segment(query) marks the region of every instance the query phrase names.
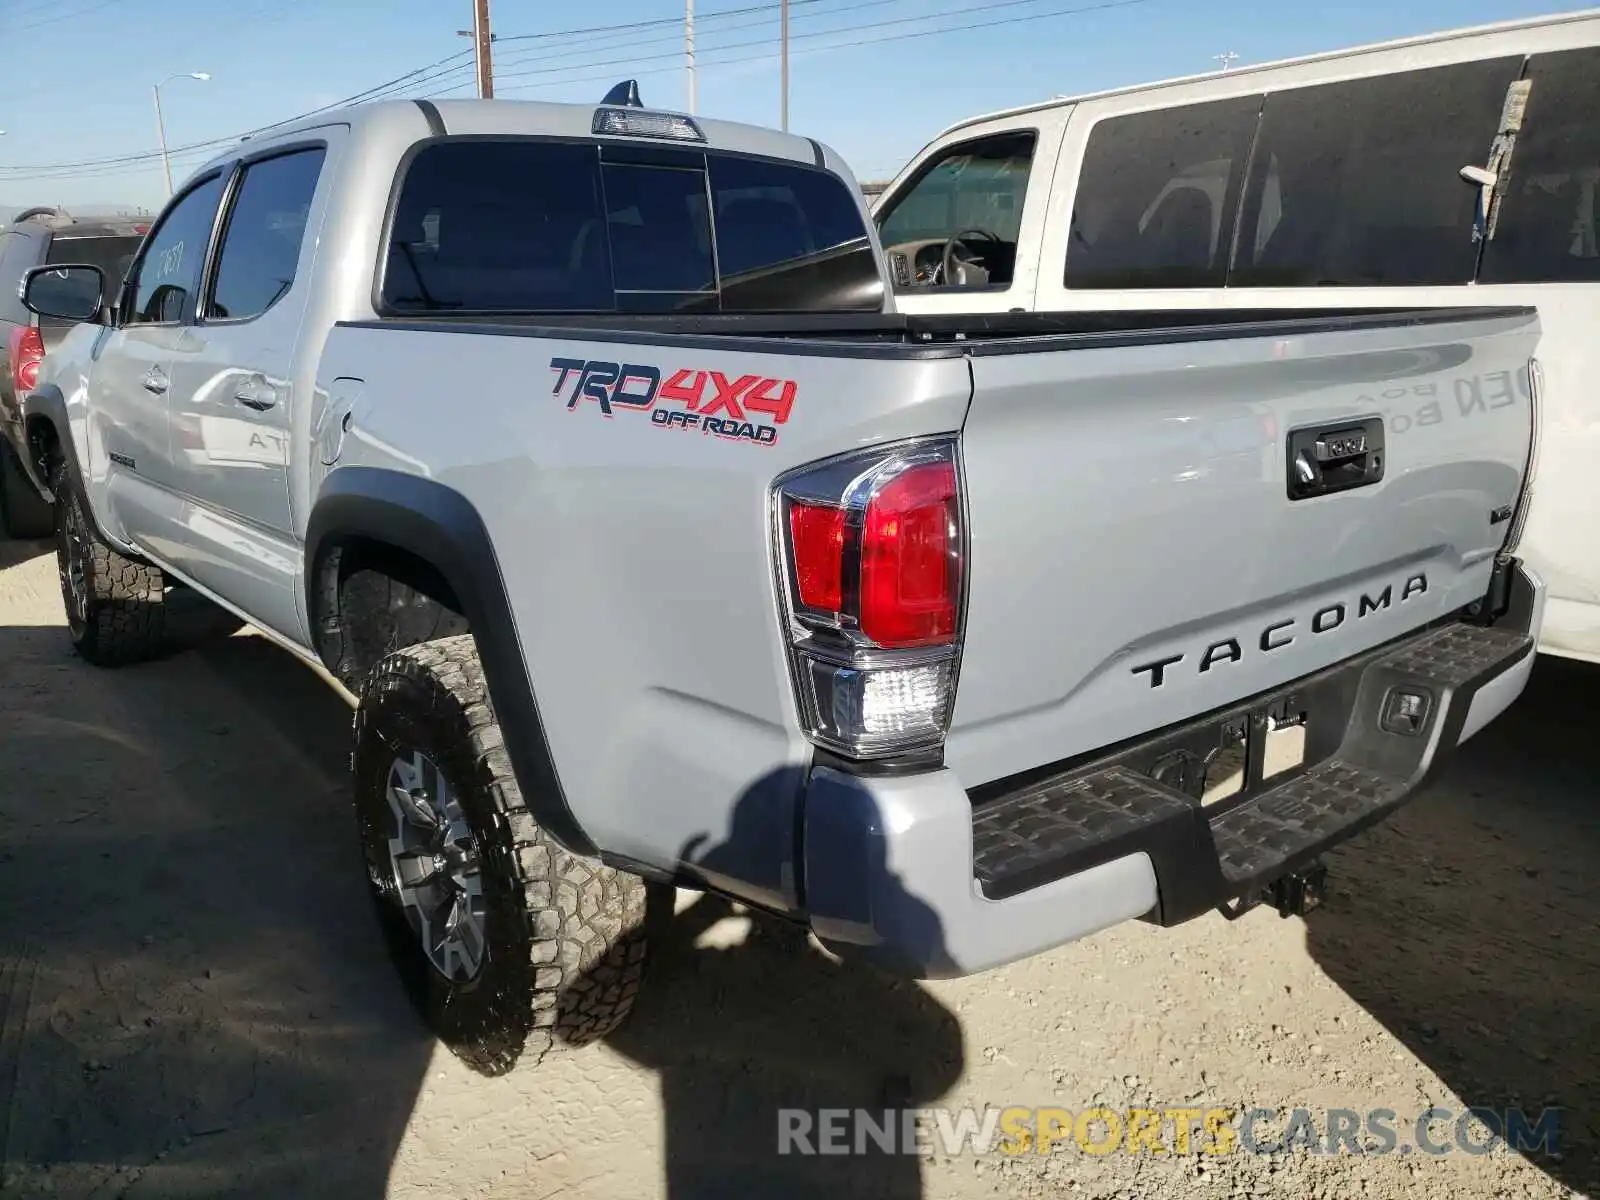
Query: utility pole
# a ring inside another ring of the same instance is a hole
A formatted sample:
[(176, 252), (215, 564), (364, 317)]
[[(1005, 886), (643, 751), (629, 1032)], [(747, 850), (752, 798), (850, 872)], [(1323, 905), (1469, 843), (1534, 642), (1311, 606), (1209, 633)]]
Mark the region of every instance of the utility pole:
[(685, 32), (688, 97), (688, 112), (692, 115), (696, 113), (697, 95), (694, 38), (694, 0), (686, 0)]
[(1237, 60), (1240, 56), (1235, 52), (1229, 51), (1213, 56), (1213, 60), (1221, 62), (1221, 71), (1226, 72), (1230, 70), (1233, 62)]
[(457, 30), (458, 36), (473, 38), (475, 54), (479, 98), (493, 99), (492, 43), (496, 39), (491, 30), (489, 10), (489, 0), (474, 0), (474, 22), (472, 30)]
[(781, 127), (784, 132), (788, 132), (789, 89), (789, 0), (780, 0), (781, 46), (781, 86), (782, 90), (781, 111)]
[(456, 29), (456, 37), (472, 37), (472, 47), (478, 63), (478, 99), (494, 99), (494, 61), (491, 48), (494, 44), (494, 34), (490, 30), (490, 0), (472, 0), (472, 29)]
[(491, 41), (492, 37), (490, 22), (489, 0), (475, 0), (474, 30), (479, 96), (484, 99), (490, 99), (494, 97)]

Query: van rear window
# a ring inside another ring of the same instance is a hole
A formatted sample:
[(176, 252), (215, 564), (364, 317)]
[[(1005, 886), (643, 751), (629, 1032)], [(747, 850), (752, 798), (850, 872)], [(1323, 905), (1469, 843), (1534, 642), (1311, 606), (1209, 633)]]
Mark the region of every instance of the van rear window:
[(401, 181), (385, 255), (381, 300), (392, 313), (724, 312), (729, 313), (880, 311), (885, 291), (857, 199), (839, 176), (810, 166), (694, 149), (527, 139), (446, 139), (427, 145), (412, 158)]

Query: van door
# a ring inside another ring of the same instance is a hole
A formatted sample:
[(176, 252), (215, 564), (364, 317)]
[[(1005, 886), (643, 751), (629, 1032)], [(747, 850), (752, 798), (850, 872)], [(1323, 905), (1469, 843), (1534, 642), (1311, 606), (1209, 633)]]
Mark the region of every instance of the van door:
[(897, 309), (912, 313), (1025, 311), (1033, 306), (1048, 195), (1069, 108), (1063, 107), (969, 127), (929, 148), (912, 163), (878, 203), (874, 213), (895, 289)]
[[(1600, 523), (1593, 520), (1600, 503), (1600, 345), (1595, 335), (1600, 328), (1600, 126), (1594, 118), (1600, 101), (1600, 47), (1533, 54), (1527, 65), (1528, 101), (1488, 240), (1483, 245), (1475, 298), (1484, 303), (1538, 304), (1543, 331), (1540, 347), (1543, 421), (1535, 495), (1519, 550), (1544, 577), (1549, 589), (1541, 649), (1600, 663)], [(1476, 392), (1460, 399), (1459, 413), (1477, 412), (1483, 399)], [(1499, 389), (1484, 389), (1493, 400)]]

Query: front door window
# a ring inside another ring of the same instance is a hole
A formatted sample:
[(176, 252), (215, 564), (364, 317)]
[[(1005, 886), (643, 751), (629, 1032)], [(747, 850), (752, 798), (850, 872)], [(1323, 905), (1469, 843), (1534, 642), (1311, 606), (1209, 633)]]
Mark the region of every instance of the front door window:
[(878, 219), (880, 236), (898, 290), (957, 289), (1007, 289), (1013, 282), (1024, 200), (1037, 139), (1034, 131), (1015, 131), (958, 144), (927, 163), (906, 190), (890, 200)]

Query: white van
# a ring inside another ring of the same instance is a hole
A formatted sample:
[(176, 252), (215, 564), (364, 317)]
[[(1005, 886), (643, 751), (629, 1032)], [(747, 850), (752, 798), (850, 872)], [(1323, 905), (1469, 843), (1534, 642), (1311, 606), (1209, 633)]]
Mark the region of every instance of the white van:
[(1542, 387), (1527, 379), (1470, 381), (1451, 396), (1418, 395), (1398, 379), (1373, 398), (1392, 424), (1466, 418), (1490, 405), (1523, 402), (1537, 385), (1543, 414), (1535, 495), (1519, 551), (1544, 577), (1549, 587), (1542, 651), (1600, 662), (1600, 217), (1600, 9), (1507, 23), (1041, 104), (974, 119), (945, 131), (910, 162), (873, 206), (903, 312), (957, 312), (1537, 304), (1540, 311)]

